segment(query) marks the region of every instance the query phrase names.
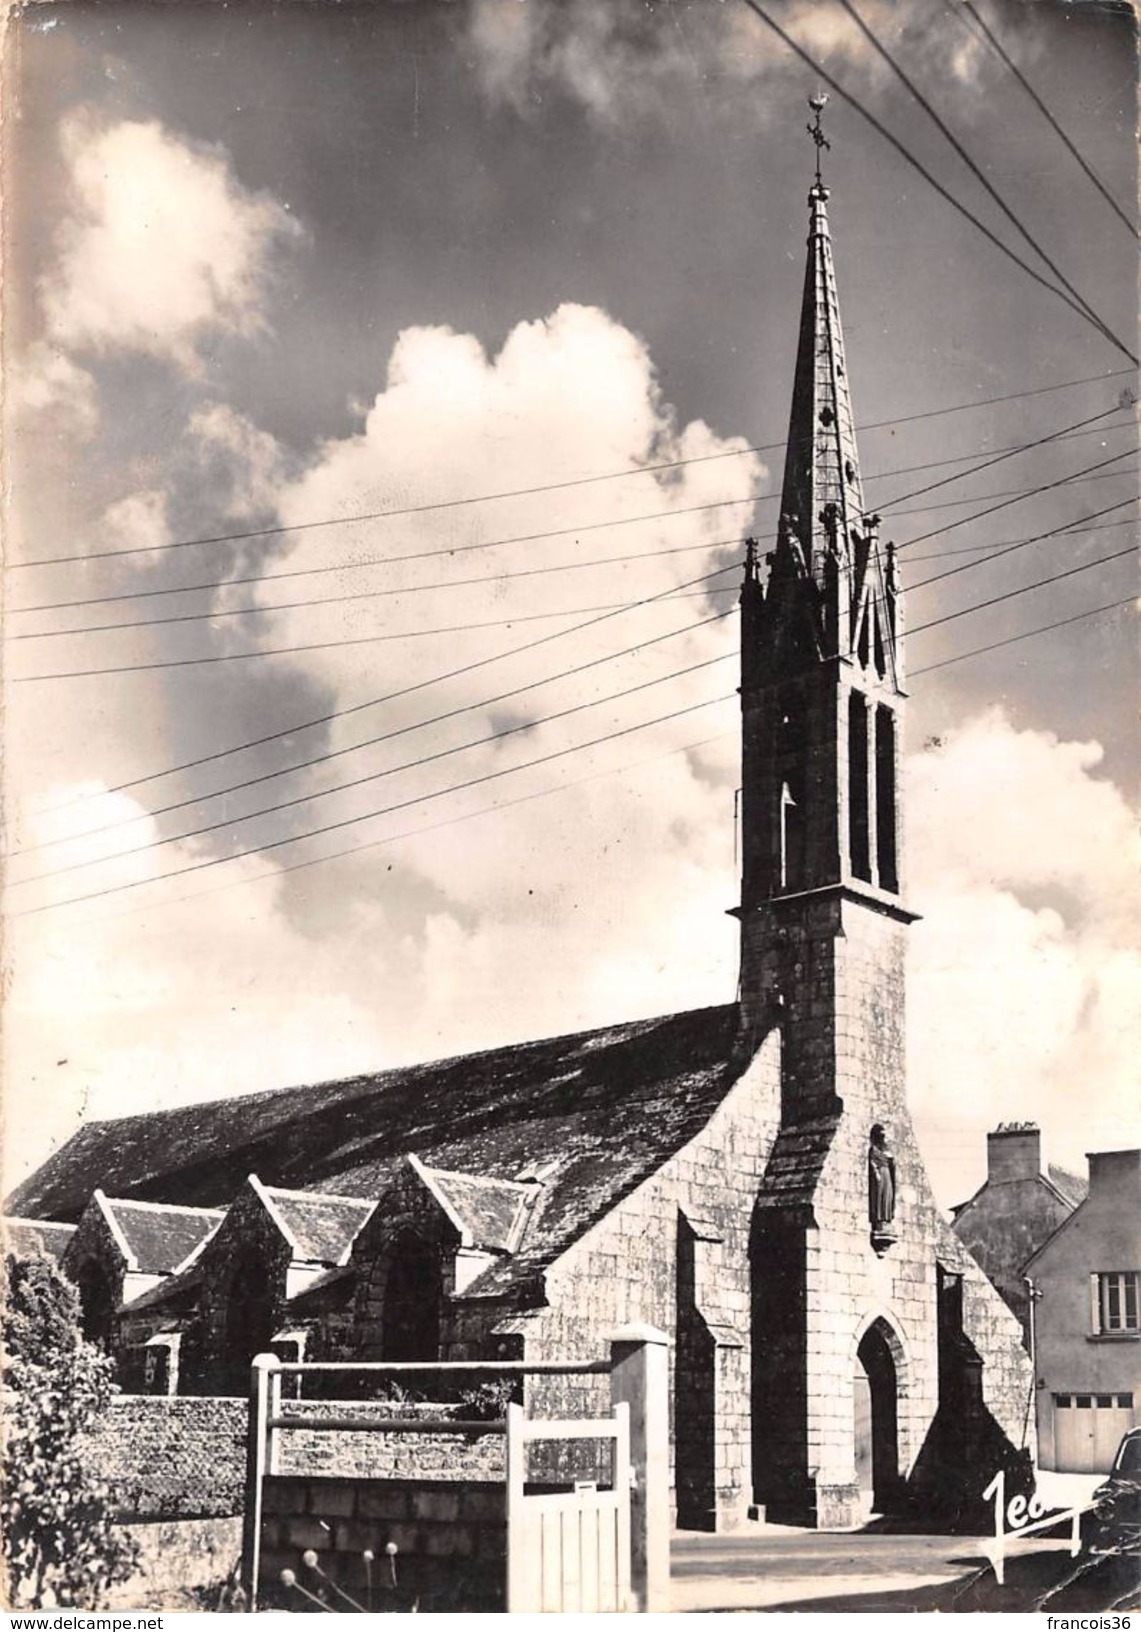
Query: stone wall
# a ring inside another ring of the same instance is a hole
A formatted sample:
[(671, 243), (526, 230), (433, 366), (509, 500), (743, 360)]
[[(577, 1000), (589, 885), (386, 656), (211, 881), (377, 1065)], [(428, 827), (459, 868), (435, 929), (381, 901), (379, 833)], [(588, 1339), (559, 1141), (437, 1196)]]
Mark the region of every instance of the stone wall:
[[(196, 1310), (187, 1327), (181, 1350), (181, 1386), (186, 1394), (232, 1394), (246, 1390), (249, 1363), (255, 1353), (269, 1350), (271, 1337), (285, 1318), (287, 1276), (292, 1250), (251, 1185), (244, 1185), (215, 1234), (205, 1247), (200, 1260), (201, 1291)], [(230, 1330), (236, 1318), (242, 1324), (241, 1333)]]
[(241, 1514), (244, 1498), (247, 1405), (244, 1399), (120, 1396), (113, 1398), (100, 1422), (84, 1441), (84, 1455), (92, 1469), (115, 1486), (123, 1517), (217, 1517)]
[[(442, 1482), (503, 1479), (505, 1471), (505, 1439), (502, 1430), (418, 1433), (373, 1431), (315, 1432), (300, 1428), (279, 1431), (279, 1473), (350, 1478), (406, 1479), (425, 1477)], [(355, 1401), (349, 1402), (293, 1400), (286, 1404), (288, 1415), (311, 1419), (343, 1414), (381, 1423), (394, 1417), (439, 1417), (441, 1408), (432, 1404)], [(463, 1407), (448, 1407), (449, 1414), (464, 1415)]]
[[(506, 1541), (506, 1490), (502, 1481), (361, 1480), (307, 1477), (278, 1477), (265, 1480), (259, 1580), (259, 1607), (310, 1610), (317, 1607), (281, 1582), (281, 1571), (292, 1570), (300, 1584), (335, 1609), (351, 1609), (335, 1589), (340, 1588), (364, 1608), (433, 1611), (496, 1611), (504, 1608)], [(386, 1546), (395, 1545), (395, 1586)], [(305, 1563), (304, 1554), (310, 1550), (318, 1556), (316, 1568)], [(375, 1556), (370, 1566), (362, 1556), (367, 1549)]]
[(225, 1608), (239, 1579), (242, 1544), (242, 1519), (238, 1517), (137, 1521), (120, 1527), (137, 1547), (137, 1567), (130, 1579), (110, 1589), (105, 1608), (127, 1610), (214, 1611)]
[[(617, 1326), (642, 1321), (674, 1334), (677, 1328), (680, 1241), (699, 1233), (696, 1263), (682, 1281), (689, 1289), (691, 1338), (678, 1367), (676, 1345), (671, 1347), (671, 1421), (687, 1418), (687, 1455), (707, 1456), (710, 1491), (701, 1525), (727, 1528), (740, 1520), (752, 1499), (750, 1475), (750, 1336), (749, 1235), (755, 1198), (776, 1128), (780, 1043), (770, 1036), (702, 1132), (651, 1177), (620, 1202), (546, 1273), (549, 1307), (517, 1317), (508, 1324), (524, 1338), (527, 1360), (608, 1359), (608, 1336)], [(603, 1415), (611, 1409), (606, 1376), (528, 1380), (527, 1413), (533, 1416)], [(701, 1451), (693, 1430), (703, 1422)], [(681, 1514), (686, 1523), (696, 1522), (692, 1510)]]

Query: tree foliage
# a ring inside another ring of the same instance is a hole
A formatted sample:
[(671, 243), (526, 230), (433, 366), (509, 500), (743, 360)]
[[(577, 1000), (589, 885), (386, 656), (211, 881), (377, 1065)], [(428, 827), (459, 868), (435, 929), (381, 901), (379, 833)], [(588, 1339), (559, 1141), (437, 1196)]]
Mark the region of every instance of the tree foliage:
[(4, 1456), (0, 1493), (0, 1536), (11, 1602), (32, 1607), (97, 1607), (108, 1586), (131, 1575), (135, 1546), (114, 1528), (111, 1489), (99, 1480), (83, 1457), (83, 1436), (106, 1407), (113, 1390), (112, 1361), (81, 1336), (77, 1293), (48, 1256), (17, 1257), (5, 1258), (2, 1314), (4, 1395), (2, 1405)]

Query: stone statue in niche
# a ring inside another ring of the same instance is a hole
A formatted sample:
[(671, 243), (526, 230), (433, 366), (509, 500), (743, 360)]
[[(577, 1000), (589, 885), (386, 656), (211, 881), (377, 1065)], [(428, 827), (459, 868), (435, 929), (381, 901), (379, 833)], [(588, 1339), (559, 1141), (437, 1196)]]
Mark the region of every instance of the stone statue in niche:
[(896, 1194), (896, 1180), (895, 1161), (888, 1145), (886, 1132), (882, 1124), (877, 1123), (871, 1127), (868, 1154), (868, 1202), (872, 1244), (877, 1253), (881, 1253), (897, 1239), (894, 1224)]

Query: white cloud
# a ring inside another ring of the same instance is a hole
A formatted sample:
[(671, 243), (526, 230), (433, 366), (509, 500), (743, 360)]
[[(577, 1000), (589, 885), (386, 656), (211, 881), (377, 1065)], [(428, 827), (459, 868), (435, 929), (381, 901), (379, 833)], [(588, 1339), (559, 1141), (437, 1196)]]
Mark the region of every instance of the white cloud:
[(167, 513), (167, 495), (161, 489), (145, 489), (127, 495), (108, 507), (101, 518), (100, 531), (108, 549), (129, 549), (161, 547), (168, 543), (171, 537)]
[(238, 519), (275, 509), (280, 486), (287, 470), (284, 452), (277, 440), (229, 405), (212, 401), (193, 411), (187, 429), (195, 440), (198, 467), (210, 483), (210, 490), (225, 515)]
[[(595, 308), (564, 306), (545, 320), (519, 324), (493, 357), (473, 337), (438, 328), (405, 330), (357, 434), (323, 445), (307, 471), (278, 490), (285, 524), (395, 509), (406, 514), (289, 534), (270, 572), (336, 566), (326, 577), (262, 585), (263, 606), (294, 598), (305, 605), (264, 617), (265, 645), (329, 645), (295, 659), (334, 707), (390, 699), (332, 722), (325, 748), (346, 753), (257, 793), (268, 802), (368, 778), (292, 813), (299, 825), (339, 824), (324, 837), (27, 923), (17, 930), (7, 1072), (30, 1112), (41, 1088), (73, 1118), (233, 1093), (730, 999), (736, 982), (734, 816), (736, 701), (632, 731), (641, 722), (734, 691), (731, 621), (682, 630), (712, 611), (699, 597), (624, 614), (511, 658), (500, 654), (590, 616), (585, 610), (674, 590), (737, 552), (717, 548), (745, 530), (745, 509), (720, 502), (765, 484), (759, 460), (699, 422), (677, 424), (641, 340)], [(1100, 748), (1019, 729), (991, 711), (909, 762), (908, 822), (916, 906), (910, 993), (911, 1096), (943, 1201), (965, 1195), (981, 1168), (986, 1129), (1005, 1117), (1037, 1116), (1051, 1157), (1080, 1165), (1083, 1150), (1131, 1142), (1140, 979), (1130, 816), (1119, 792), (1099, 774)], [(279, 480), (276, 444), (226, 407), (210, 405), (193, 422), (196, 441), (225, 464), (243, 504), (265, 503)], [(191, 866), (214, 855), (205, 836), (62, 877), (42, 898)], [(167, 521), (161, 492), (144, 488), (108, 510), (104, 525), (123, 541), (160, 542)], [(226, 846), (292, 834), (297, 827), (239, 824), (245, 803), (193, 811), (194, 825), (226, 810)], [(148, 821), (57, 851), (60, 860), (89, 859), (157, 836)], [(133, 813), (139, 808), (121, 797), (74, 810), (75, 831)], [(280, 865), (360, 845), (359, 855), (279, 875)], [(519, 489), (516, 498), (417, 508)], [(320, 596), (397, 593), (316, 606)], [(528, 729), (476, 743), (514, 723)], [(560, 670), (607, 659), (562, 680)]]
[(1094, 774), (1102, 754), (1098, 745), (1061, 742), (1048, 733), (1018, 730), (996, 709), (967, 723), (938, 751), (915, 756), (910, 765), (909, 812), (916, 901), (925, 918), (912, 929), (909, 1022), (912, 1101), (928, 1137), (928, 1154), (946, 1187), (967, 1193), (984, 1160), (983, 1134), (1000, 1120), (1035, 1118), (1043, 1125), (1047, 1154), (1084, 1170), (1085, 1151), (1137, 1143), (1137, 1078), (1135, 1041), (1141, 1016), (1141, 912), (1137, 903), (1134, 822), (1116, 786)]
[[(468, 42), (486, 96), (525, 115), (539, 107), (552, 87), (578, 102), (600, 125), (615, 125), (637, 115), (669, 107), (668, 82), (675, 78), (715, 82), (723, 76), (757, 85), (778, 75), (804, 76), (804, 66), (763, 21), (737, 2), (688, 9), (649, 5), (638, 0), (474, 0), (469, 13)], [(900, 6), (895, 0), (862, 0), (860, 14), (878, 39), (914, 73), (937, 74), (941, 82), (975, 91), (988, 65), (987, 49), (961, 16), (919, 5)], [(829, 68), (856, 70), (864, 84), (882, 84), (892, 71), (843, 7), (823, 0), (794, 0), (775, 8), (776, 20), (803, 48)], [(1034, 49), (1033, 35), (1007, 42), (1017, 56)], [(772, 111), (763, 98), (749, 104), (762, 120)]]
[(94, 435), (99, 423), (98, 395), (95, 379), (62, 351), (40, 340), (29, 348), (27, 354), (13, 365), (9, 379), (8, 404), (20, 416), (49, 415), (60, 438), (77, 437), (83, 441)]
[(154, 354), (192, 370), (198, 364), (196, 348), (209, 334), (254, 335), (266, 325), (265, 305), (277, 251), (300, 230), (276, 199), (246, 191), (233, 175), (224, 150), (193, 147), (154, 121), (102, 125), (84, 111), (66, 120), (61, 137), (70, 190), (70, 213), (57, 232), (55, 262), (41, 280), (39, 292), (48, 335), (57, 346), (96, 353), (116, 349)]

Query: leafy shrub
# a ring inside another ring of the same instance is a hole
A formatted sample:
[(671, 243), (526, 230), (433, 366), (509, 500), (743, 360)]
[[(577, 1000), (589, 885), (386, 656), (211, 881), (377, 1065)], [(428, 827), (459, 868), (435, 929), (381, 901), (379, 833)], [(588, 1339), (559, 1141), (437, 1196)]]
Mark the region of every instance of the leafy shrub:
[(97, 1607), (108, 1587), (131, 1576), (135, 1560), (135, 1546), (114, 1528), (111, 1489), (93, 1476), (81, 1453), (81, 1438), (105, 1408), (113, 1390), (111, 1361), (80, 1335), (78, 1294), (48, 1256), (8, 1257), (4, 1260), (2, 1325), (4, 1462), (0, 1486), (0, 1541), (12, 1602), (33, 1607)]

